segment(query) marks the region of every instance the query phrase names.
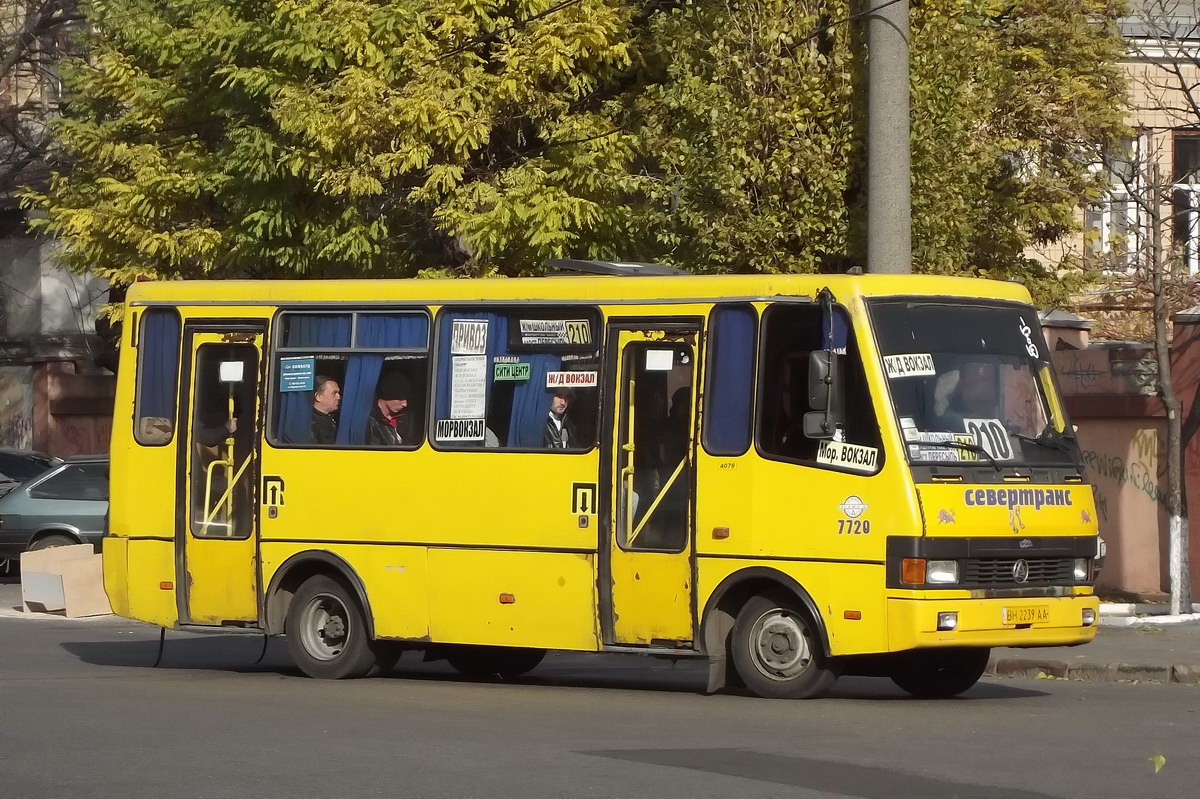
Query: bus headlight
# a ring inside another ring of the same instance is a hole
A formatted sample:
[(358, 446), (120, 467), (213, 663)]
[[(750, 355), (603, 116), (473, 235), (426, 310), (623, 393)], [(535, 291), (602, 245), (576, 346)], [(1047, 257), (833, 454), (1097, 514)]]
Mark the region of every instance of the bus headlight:
[(932, 560), (927, 563), (926, 583), (931, 584), (956, 584), (958, 580), (958, 562), (954, 560)]
[(1075, 582), (1087, 582), (1090, 578), (1090, 566), (1091, 560), (1086, 558), (1076, 558), (1073, 562), (1073, 578)]

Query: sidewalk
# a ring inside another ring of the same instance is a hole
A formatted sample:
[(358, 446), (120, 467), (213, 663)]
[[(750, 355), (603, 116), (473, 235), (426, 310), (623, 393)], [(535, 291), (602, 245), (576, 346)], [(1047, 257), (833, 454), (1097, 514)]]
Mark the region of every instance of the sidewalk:
[(987, 674), (1000, 677), (1043, 678), (1049, 677), (1098, 682), (1149, 682), (1200, 685), (1200, 625), (1188, 624), (1161, 627), (1149, 624), (1139, 627), (1100, 626), (1095, 641), (1078, 647), (1053, 647), (1030, 649), (998, 648), (993, 650)]

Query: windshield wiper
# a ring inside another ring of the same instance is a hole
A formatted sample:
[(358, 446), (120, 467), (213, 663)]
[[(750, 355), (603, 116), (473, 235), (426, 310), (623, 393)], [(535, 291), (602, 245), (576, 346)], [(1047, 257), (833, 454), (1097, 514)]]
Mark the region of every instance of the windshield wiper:
[(1068, 441), (1074, 439), (1058, 431), (1048, 424), (1037, 436), (1029, 436), (1018, 433), (1009, 433), (1018, 439), (1064, 452), (1070, 453), (1072, 449)]
[(916, 442), (919, 446), (948, 447), (958, 448), (967, 451), (981, 455), (994, 467), (997, 472), (1002, 471), (1001, 466), (997, 460), (982, 446), (959, 441), (946, 441), (932, 442), (928, 441)]

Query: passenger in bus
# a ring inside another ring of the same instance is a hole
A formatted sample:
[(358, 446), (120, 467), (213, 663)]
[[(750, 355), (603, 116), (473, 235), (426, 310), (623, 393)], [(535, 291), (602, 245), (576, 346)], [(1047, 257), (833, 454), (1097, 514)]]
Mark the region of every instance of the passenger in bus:
[(574, 392), (568, 388), (558, 388), (552, 398), (544, 432), (542, 446), (549, 448), (565, 448), (576, 446), (577, 433), (574, 423), (568, 416), (570, 406), (574, 398)]
[(312, 426), (312, 443), (323, 445), (330, 445), (335, 443), (338, 422), (335, 415), (339, 408), (341, 397), (340, 387), (334, 379), (323, 375), (318, 375), (315, 380), (316, 389), (313, 395)]
[(376, 402), (368, 419), (367, 444), (377, 446), (397, 446), (417, 443), (417, 438), (414, 428), (414, 414), (410, 413), (411, 384), (406, 376), (398, 372), (389, 372), (381, 375), (376, 388)]

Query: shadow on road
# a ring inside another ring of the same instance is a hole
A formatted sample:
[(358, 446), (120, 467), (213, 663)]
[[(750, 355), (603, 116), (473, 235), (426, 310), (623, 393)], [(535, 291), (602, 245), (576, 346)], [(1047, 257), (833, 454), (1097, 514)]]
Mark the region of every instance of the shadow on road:
[[(507, 682), (532, 686), (563, 687), (685, 693), (704, 693), (707, 666), (701, 661), (683, 661), (674, 665), (659, 660), (627, 655), (551, 652), (540, 667), (517, 680), (482, 680), (463, 676), (441, 661), (424, 662), (421, 651), (405, 652), (395, 671), (385, 677), (434, 682), (493, 683)], [(184, 635), (168, 632), (160, 669), (221, 671), (238, 674), (274, 673), (302, 678), (301, 673), (292, 663), (283, 638), (268, 639), (264, 652), (262, 637), (247, 635)], [(158, 652), (158, 640), (73, 641), (60, 643), (65, 650), (86, 663), (113, 667), (152, 668)], [(875, 701), (912, 700), (886, 679), (842, 678), (831, 693), (832, 698)], [(981, 683), (962, 697), (950, 701), (962, 702), (977, 699), (1013, 699), (1046, 696), (1042, 691), (994, 683)]]
[[(158, 668), (173, 670), (214, 670), (238, 673), (272, 672), (299, 675), (300, 671), (292, 665), (281, 640), (269, 640), (264, 654), (262, 637), (247, 635), (214, 635), (175, 637), (168, 631), (162, 659)], [(144, 668), (153, 668), (158, 653), (159, 641), (155, 640), (71, 641), (61, 643), (62, 648), (82, 661), (93, 665)]]
[(750, 750), (713, 748), (709, 749), (608, 750), (583, 751), (578, 753), (630, 762), (666, 766), (770, 782), (782, 785), (868, 799), (891, 799), (895, 797), (969, 797), (973, 799), (1054, 799), (1050, 795), (1012, 788), (940, 780), (890, 769), (820, 759), (780, 755)]

